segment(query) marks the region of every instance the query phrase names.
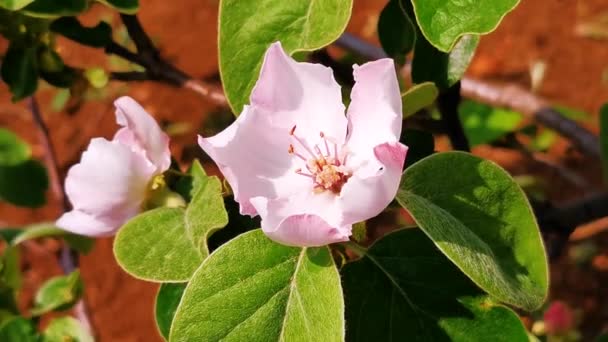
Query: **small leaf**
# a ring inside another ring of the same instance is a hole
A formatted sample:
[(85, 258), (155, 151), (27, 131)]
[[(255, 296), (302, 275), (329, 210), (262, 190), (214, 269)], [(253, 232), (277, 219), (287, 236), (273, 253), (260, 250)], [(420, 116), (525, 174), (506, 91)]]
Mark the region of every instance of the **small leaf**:
[(18, 245), (28, 240), (52, 237), (62, 238), (67, 242), (70, 247), (79, 252), (85, 254), (89, 252), (93, 246), (94, 240), (86, 237), (74, 234), (59, 228), (51, 223), (41, 223), (39, 224), (30, 225), (21, 230), (20, 233), (12, 242), (13, 245)]
[(185, 217), (186, 227), (188, 234), (195, 246), (199, 247), (204, 258), (209, 254), (207, 243), (208, 237), (214, 232), (223, 227), (228, 223), (228, 215), (224, 206), (224, 202), (222, 194), (222, 185), (220, 181), (217, 177), (209, 177), (205, 176), (197, 186), (198, 190), (193, 197), (186, 210)]
[(6, 287), (12, 290), (19, 290), (21, 286), (22, 280), (20, 265), (20, 256), (19, 249), (15, 247), (11, 246), (7, 246), (4, 250), (2, 255), (0, 259), (1, 264), (0, 277), (0, 287)]
[(523, 117), (520, 113), (509, 110), (491, 107), (487, 105), (472, 101), (468, 100), (461, 102), (459, 109), (459, 116), (463, 126), (467, 139), (472, 146), (490, 143), (510, 133), (515, 131), (522, 121)]
[(599, 116), (600, 128), (600, 139), (601, 157), (603, 172), (604, 172), (605, 182), (608, 182), (608, 104), (605, 104), (601, 107)]
[(1, 326), (0, 327), (0, 341), (5, 341), (10, 342), (14, 341), (23, 342), (38, 342), (38, 336), (36, 332), (34, 324), (31, 321), (21, 317), (17, 317), (8, 321)]
[(451, 52), (447, 53), (438, 50), (420, 35), (417, 40), (412, 65), (412, 79), (415, 83), (432, 82), (440, 89), (447, 89), (459, 81), (462, 77), (473, 57), (476, 48), (479, 42), (479, 36), (471, 35), (464, 35), (457, 43)]
[(403, 114), (403, 118), (406, 118), (429, 106), (433, 104), (439, 94), (439, 91), (433, 82), (426, 82), (415, 85), (402, 94)]
[(93, 338), (87, 330), (82, 326), (80, 322), (72, 317), (67, 316), (59, 318), (53, 319), (46, 328), (43, 333), (42, 342), (94, 342)]
[(482, 289), (499, 300), (530, 311), (539, 308), (546, 298), (548, 287), (548, 271), (546, 255), (534, 214), (524, 194), (507, 172), (492, 162), (461, 152), (446, 152), (432, 155), (413, 165), (404, 172), (396, 199), (411, 215), (420, 228), (431, 238), (441, 251)]
[(377, 242), (367, 251), (360, 251), (362, 259), (346, 265), (342, 270), (346, 304), (347, 341), (482, 341), (527, 342), (526, 330), (516, 314), (508, 308), (495, 304), (447, 259), (419, 229), (405, 229), (388, 234)]
[(0, 7), (6, 9), (10, 11), (15, 11), (20, 9), (26, 6), (30, 3), (34, 1), (35, 0), (0, 0)]
[(170, 329), (177, 309), (187, 284), (185, 283), (165, 283), (160, 285), (156, 298), (155, 309), (155, 319), (159, 331), (165, 340), (168, 340)]
[(381, 13), (378, 20), (378, 34), (381, 45), (385, 52), (391, 57), (395, 59), (402, 65), (405, 60), (405, 55), (413, 49), (416, 38), (416, 27), (405, 11), (401, 4), (401, 0), (390, 0), (384, 8)]
[(12, 132), (4, 128), (0, 128), (0, 166), (10, 166), (19, 164), (29, 159), (31, 155), (31, 151), (29, 145), (23, 141), (16, 135)]
[(169, 208), (163, 207), (140, 214), (126, 223), (118, 232), (114, 241), (114, 254), (120, 266), (128, 273), (137, 278), (155, 282), (184, 282), (189, 280), (191, 276), (201, 263), (204, 258), (189, 238), (186, 230), (185, 217), (185, 211), (180, 208)]
[(33, 94), (37, 88), (38, 74), (36, 61), (37, 61), (37, 46), (25, 47), (18, 46), (16, 42), (12, 42), (2, 60), (1, 68), (0, 72), (3, 80), (9, 87), (12, 94), (12, 101), (15, 102), (20, 100)]
[(42, 18), (54, 18), (64, 16), (74, 16), (83, 12), (88, 8), (88, 4), (87, 0), (65, 0), (61, 1), (51, 0), (36, 0), (23, 9), (23, 13), (30, 16)]
[(108, 23), (101, 21), (93, 27), (85, 27), (74, 17), (61, 17), (51, 23), (50, 28), (51, 31), (58, 33), (72, 40), (81, 44), (93, 47), (104, 47), (112, 42), (112, 28)]
[(199, 161), (196, 158), (192, 163), (190, 167), (187, 172), (187, 176), (181, 177), (176, 183), (175, 187), (175, 191), (179, 193), (186, 201), (190, 202), (195, 194), (197, 192), (201, 189), (202, 185), (206, 182), (207, 177), (206, 173), (203, 168)]
[(472, 1), (450, 0), (412, 0), (415, 14), (420, 29), (428, 41), (440, 51), (449, 52), (460, 38), (468, 34), (480, 35), (491, 32), (495, 29), (506, 14), (516, 7), (520, 0), (484, 0)]
[(125, 14), (134, 14), (138, 12), (139, 6), (139, 0), (97, 0), (97, 1), (117, 10), (118, 11)]
[(328, 248), (297, 248), (280, 245), (270, 240), (259, 229), (241, 235), (222, 246), (209, 256), (193, 276), (186, 289), (174, 319), (170, 334), (170, 341), (214, 341), (223, 340), (246, 341), (342, 341), (344, 337), (343, 301), (339, 275)]
[(11, 166), (0, 166), (0, 199), (18, 206), (29, 207), (40, 207), (46, 202), (46, 198), (45, 194), (49, 184), (46, 170), (40, 162), (31, 159), (22, 163)]
[(34, 301), (34, 308), (31, 309), (32, 314), (37, 316), (51, 311), (60, 310), (66, 310), (70, 308), (81, 298), (83, 291), (83, 285), (79, 271), (74, 271), (68, 275), (55, 277), (45, 282), (36, 294)]
[(290, 54), (299, 51), (315, 51), (335, 41), (344, 30), (351, 14), (352, 0), (294, 0), (290, 1), (276, 0), (245, 1), (241, 0), (221, 0), (219, 14), (219, 62), (222, 81), (228, 102), (236, 115), (240, 114), (244, 104), (248, 103), (250, 94), (257, 79), (265, 51), (272, 43), (280, 41), (285, 51)]

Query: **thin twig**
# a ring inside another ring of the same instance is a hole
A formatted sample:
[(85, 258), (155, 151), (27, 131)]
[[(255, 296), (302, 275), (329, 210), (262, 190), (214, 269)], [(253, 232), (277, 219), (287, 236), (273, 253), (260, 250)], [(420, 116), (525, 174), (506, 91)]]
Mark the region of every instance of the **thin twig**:
[[(44, 156), (46, 167), (48, 171), (51, 188), (55, 196), (62, 206), (62, 211), (68, 211), (70, 207), (66, 194), (59, 175), (59, 168), (57, 160), (56, 153), (51, 140), (48, 128), (42, 117), (39, 105), (35, 97), (31, 96), (28, 100), (28, 104), (32, 115), (33, 120), (39, 132), (39, 138), (45, 152)], [(76, 270), (78, 266), (78, 253), (70, 248), (65, 242), (60, 252), (59, 259), (59, 263), (64, 273), (69, 274)], [(88, 331), (93, 333), (92, 326), (86, 308), (85, 301), (81, 299), (76, 305), (74, 309), (75, 316)]]
[(454, 150), (470, 151), (470, 146), (459, 117), (458, 109), (461, 99), (460, 82), (456, 82), (453, 86), (441, 92), (437, 99), (437, 103), (439, 111), (441, 114), (441, 119), (447, 131), (448, 136)]

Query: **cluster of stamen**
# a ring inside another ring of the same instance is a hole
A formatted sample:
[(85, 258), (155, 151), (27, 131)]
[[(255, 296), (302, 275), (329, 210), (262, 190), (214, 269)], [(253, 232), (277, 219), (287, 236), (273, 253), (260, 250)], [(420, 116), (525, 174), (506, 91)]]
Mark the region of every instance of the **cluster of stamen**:
[[(300, 168), (295, 171), (299, 175), (311, 178), (315, 192), (331, 191), (332, 193), (339, 194), (343, 186), (352, 175), (346, 166), (347, 155), (345, 152), (341, 161), (338, 151), (338, 145), (325, 136), (323, 132), (320, 132), (320, 137), (323, 141), (325, 151), (323, 152), (320, 147), (316, 144), (312, 150), (304, 140), (295, 135), (296, 125), (290, 131), (290, 135), (306, 152), (311, 157), (307, 158), (296, 150), (293, 144), (289, 144), (288, 153), (293, 155), (305, 162), (307, 172)], [(334, 146), (330, 150), (330, 144)]]

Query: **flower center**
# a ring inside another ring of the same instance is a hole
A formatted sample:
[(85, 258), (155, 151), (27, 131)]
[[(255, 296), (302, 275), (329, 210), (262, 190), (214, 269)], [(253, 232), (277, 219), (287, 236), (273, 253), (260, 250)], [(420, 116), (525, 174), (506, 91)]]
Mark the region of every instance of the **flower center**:
[[(346, 163), (348, 154), (343, 152), (341, 160), (338, 145), (322, 132), (320, 132), (320, 137), (326, 151), (323, 152), (317, 143), (312, 150), (306, 142), (295, 134), (296, 125), (290, 131), (290, 135), (299, 146), (304, 149), (309, 156), (308, 158), (303, 155), (296, 150), (293, 144), (289, 144), (288, 153), (295, 156), (300, 159), (305, 163), (306, 172), (301, 168), (296, 169), (296, 173), (302, 176), (310, 178), (315, 192), (330, 191), (335, 194), (339, 194), (343, 186), (348, 180), (353, 173), (346, 167)], [(333, 151), (330, 151), (330, 144), (333, 145)]]

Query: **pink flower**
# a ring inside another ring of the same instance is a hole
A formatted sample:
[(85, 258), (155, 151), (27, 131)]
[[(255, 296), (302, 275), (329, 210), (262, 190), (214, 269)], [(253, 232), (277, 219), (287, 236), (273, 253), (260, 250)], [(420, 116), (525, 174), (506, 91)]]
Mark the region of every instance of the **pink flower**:
[(56, 223), (58, 227), (79, 234), (91, 236), (105, 236), (112, 235), (129, 219), (141, 211), (151, 181), (170, 167), (169, 137), (160, 128), (153, 118), (136, 102), (129, 97), (122, 97), (115, 101), (117, 123), (122, 126), (111, 141), (101, 138), (92, 139), (79, 164), (74, 165), (68, 172), (65, 185), (67, 195), (73, 205), (73, 210), (64, 214)]
[(353, 224), (377, 215), (393, 200), (397, 191), (407, 149), (399, 140), (402, 122), (401, 98), (393, 62), (389, 58), (354, 67), (355, 84), (351, 96), (352, 100), (345, 117), (340, 86), (334, 80), (331, 69), (317, 64), (299, 63), (287, 56), (278, 42), (270, 46), (266, 54), (259, 78), (251, 95), (250, 103), (232, 125), (218, 135), (208, 138), (199, 137), (199, 143), (203, 150), (214, 159), (232, 188), (242, 214), (261, 215), (262, 229), (272, 239), (283, 244), (297, 246), (318, 246), (348, 240)]

